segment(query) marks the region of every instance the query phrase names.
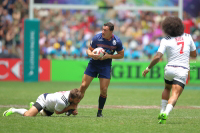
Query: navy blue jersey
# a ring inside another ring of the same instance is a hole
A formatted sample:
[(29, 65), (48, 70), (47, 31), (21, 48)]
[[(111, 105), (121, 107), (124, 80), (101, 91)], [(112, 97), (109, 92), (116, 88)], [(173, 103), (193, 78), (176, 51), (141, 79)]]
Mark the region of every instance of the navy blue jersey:
[[(114, 51), (122, 51), (123, 49), (122, 43), (120, 39), (120, 38), (115, 35), (113, 35), (111, 40), (109, 41), (105, 39), (102, 37), (102, 33), (100, 33), (98, 34), (93, 37), (91, 42), (90, 45), (93, 48), (102, 47), (105, 51), (106, 52), (109, 54), (113, 54), (112, 55), (116, 52)], [(91, 58), (90, 61), (90, 63), (100, 66), (111, 66), (112, 60), (113, 59), (99, 60), (95, 60)]]

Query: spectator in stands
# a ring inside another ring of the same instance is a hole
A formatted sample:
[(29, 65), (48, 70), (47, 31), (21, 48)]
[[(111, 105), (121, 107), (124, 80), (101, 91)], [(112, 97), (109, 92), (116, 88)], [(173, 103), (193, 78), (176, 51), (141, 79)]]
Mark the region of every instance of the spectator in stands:
[(28, 11), (28, 6), (29, 0), (15, 0), (15, 3), (13, 5), (15, 9), (16, 10), (21, 12), (21, 14), (27, 13)]
[(12, 16), (13, 20), (13, 23), (14, 25), (19, 24), (21, 17), (21, 12), (18, 10), (14, 9)]
[(0, 4), (0, 55), (3, 51), (3, 41), (4, 35), (3, 24), (2, 20), (3, 16), (3, 8)]
[(3, 16), (2, 21), (5, 22), (7, 21), (10, 25), (11, 24), (13, 20), (12, 17), (12, 15), (8, 14), (8, 10), (6, 9), (4, 9), (3, 12)]
[(3, 51), (3, 44), (2, 39), (3, 41), (3, 34), (4, 36), (3, 31), (1, 24), (1, 21), (0, 23), (0, 55)]
[(8, 28), (8, 30), (6, 34), (6, 40), (5, 44), (6, 48), (5, 46), (7, 53), (7, 54), (11, 54), (12, 53), (13, 41), (14, 38), (16, 33), (14, 32), (13, 31), (13, 27), (11, 24)]

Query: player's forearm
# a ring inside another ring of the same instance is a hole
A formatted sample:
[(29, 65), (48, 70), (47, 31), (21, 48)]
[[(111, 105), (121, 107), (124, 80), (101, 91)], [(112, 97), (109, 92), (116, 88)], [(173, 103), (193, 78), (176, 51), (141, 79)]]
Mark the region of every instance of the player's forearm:
[(77, 108), (77, 104), (72, 104), (70, 105), (62, 110), (63, 111), (59, 112), (55, 110), (56, 115), (57, 114), (61, 114), (66, 112), (70, 110), (71, 109), (76, 109)]
[(93, 56), (92, 57), (93, 54), (91, 50), (86, 50), (86, 52), (88, 56), (88, 57), (92, 58)]
[(147, 67), (150, 69), (159, 62), (160, 58), (154, 58), (151, 62), (149, 66)]
[(70, 108), (67, 107), (60, 112), (55, 110), (56, 115), (57, 114), (61, 114), (67, 112)]
[(155, 55), (153, 59), (148, 67), (150, 69), (160, 61), (160, 57), (156, 56)]
[(148, 67), (150, 69), (159, 62), (163, 55), (161, 52), (157, 52), (153, 59)]
[(120, 50), (122, 51), (118, 51), (117, 54), (113, 55), (109, 55), (108, 58), (115, 59), (120, 59), (124, 57), (124, 50)]
[(114, 55), (109, 55), (109, 57), (107, 58), (114, 59), (121, 59), (125, 56), (121, 54), (116, 54)]
[(54, 112), (57, 114), (61, 114), (65, 112), (63, 111), (60, 112), (55, 110)]

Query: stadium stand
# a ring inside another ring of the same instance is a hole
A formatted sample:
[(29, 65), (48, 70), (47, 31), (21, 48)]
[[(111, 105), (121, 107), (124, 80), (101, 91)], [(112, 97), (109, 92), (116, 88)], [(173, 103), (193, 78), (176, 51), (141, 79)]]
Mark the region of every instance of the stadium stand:
[[(156, 52), (159, 46), (160, 41), (163, 36), (161, 29), (161, 21), (167, 16), (172, 15), (177, 16), (177, 12), (161, 12), (139, 11), (131, 11), (101, 10), (96, 11), (86, 10), (74, 10), (38, 9), (40, 10), (34, 9), (34, 18), (40, 19), (40, 36), (39, 40), (40, 50), (40, 58), (59, 59), (66, 59), (87, 58), (86, 51), (87, 47), (89, 44), (90, 40), (94, 34), (101, 32), (101, 27), (104, 22), (110, 21), (115, 24), (114, 34), (118, 35), (121, 39), (123, 43), (125, 51), (125, 59), (147, 60), (152, 58), (152, 57)], [(6, 57), (11, 58), (19, 58), (21, 53), (20, 44), (20, 29), (23, 25), (22, 21), (28, 17), (28, 10), (29, 0), (3, 0), (0, 6), (0, 15), (1, 19), (0, 26), (0, 58)], [(159, 0), (156, 2), (149, 3), (141, 0), (129, 1), (131, 0), (118, 0), (114, 3), (113, 0), (105, 0), (102, 2), (87, 0), (80, 1), (78, 0), (70, 0), (66, 1), (58, 0), (41, 0), (43, 1), (35, 0), (36, 3), (56, 3), (54, 2), (65, 4), (81, 4), (85, 5), (90, 4), (97, 4), (102, 6), (117, 5), (129, 4), (136, 5), (141, 4), (165, 6), (173, 6), (178, 3), (174, 0), (166, 1)], [(190, 32), (196, 44), (198, 54), (200, 54), (200, 15), (193, 16), (184, 10), (183, 22), (191, 27)]]

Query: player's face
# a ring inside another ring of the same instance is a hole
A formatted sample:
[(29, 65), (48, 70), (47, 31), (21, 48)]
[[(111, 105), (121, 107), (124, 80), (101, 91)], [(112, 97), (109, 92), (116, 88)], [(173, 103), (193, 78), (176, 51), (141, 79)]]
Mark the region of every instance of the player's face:
[(78, 104), (80, 101), (80, 99), (76, 98), (74, 100), (73, 98), (73, 103), (76, 104)]
[(112, 35), (112, 31), (110, 31), (108, 26), (103, 26), (102, 35), (102, 37), (106, 39), (110, 39)]

